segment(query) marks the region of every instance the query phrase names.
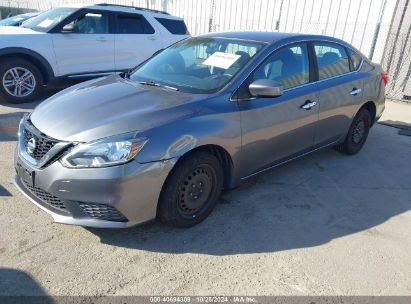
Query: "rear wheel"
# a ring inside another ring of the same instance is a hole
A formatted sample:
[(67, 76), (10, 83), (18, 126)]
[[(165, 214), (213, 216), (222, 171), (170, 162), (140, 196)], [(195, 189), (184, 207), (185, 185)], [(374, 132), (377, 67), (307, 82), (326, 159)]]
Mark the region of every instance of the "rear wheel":
[(28, 61), (23, 59), (17, 59), (13, 58), (6, 61), (2, 61), (0, 65), (0, 95), (7, 101), (13, 103), (22, 103), (32, 101), (40, 93), (43, 82), (43, 78), (40, 71), (35, 65)]
[(193, 154), (176, 165), (164, 184), (160, 197), (158, 211), (158, 218), (163, 222), (171, 226), (180, 227), (190, 227), (195, 225), (206, 219), (215, 206), (221, 193), (223, 185), (223, 172), (219, 160), (213, 155), (201, 151)]
[(371, 125), (371, 117), (370, 112), (366, 109), (361, 109), (357, 114), (353, 120), (348, 133), (343, 143), (334, 147), (339, 151), (351, 155), (358, 153), (362, 148), (365, 143), (368, 136)]

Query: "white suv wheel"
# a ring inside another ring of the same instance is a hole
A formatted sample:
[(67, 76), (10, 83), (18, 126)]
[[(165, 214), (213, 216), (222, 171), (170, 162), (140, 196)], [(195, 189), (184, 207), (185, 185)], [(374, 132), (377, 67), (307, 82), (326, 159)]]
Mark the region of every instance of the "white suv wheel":
[(25, 97), (31, 95), (35, 91), (36, 87), (36, 80), (34, 74), (29, 70), (25, 68), (21, 67), (15, 67), (10, 69), (5, 72), (2, 80), (2, 84), (6, 92), (12, 96), (18, 98)]

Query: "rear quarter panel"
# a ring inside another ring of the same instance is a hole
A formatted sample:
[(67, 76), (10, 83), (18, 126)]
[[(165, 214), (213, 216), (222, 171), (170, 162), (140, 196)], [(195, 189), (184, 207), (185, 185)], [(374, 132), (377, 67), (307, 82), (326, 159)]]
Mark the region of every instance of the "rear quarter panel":
[(367, 76), (364, 80), (363, 100), (363, 104), (370, 101), (374, 102), (376, 109), (376, 121), (381, 117), (383, 112), (385, 108), (385, 85), (382, 79), (381, 74), (383, 70), (380, 65), (376, 64), (372, 64), (368, 62), (364, 62), (364, 64), (362, 68), (363, 72)]

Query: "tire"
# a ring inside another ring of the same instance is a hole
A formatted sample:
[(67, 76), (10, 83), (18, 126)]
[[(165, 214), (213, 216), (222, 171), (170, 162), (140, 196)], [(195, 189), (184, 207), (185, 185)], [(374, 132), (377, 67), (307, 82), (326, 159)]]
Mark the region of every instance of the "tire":
[(353, 155), (358, 153), (364, 145), (368, 136), (371, 125), (371, 117), (370, 112), (366, 109), (361, 109), (354, 118), (347, 135), (343, 143), (336, 146), (335, 147), (336, 150), (349, 155)]
[(157, 217), (164, 223), (170, 226), (177, 227), (190, 227), (198, 224), (209, 216), (216, 204), (223, 188), (223, 172), (222, 167), (218, 159), (214, 156), (205, 152), (199, 151), (182, 160), (177, 164), (168, 177), (163, 187), (160, 197), (157, 212)]
[(32, 63), (24, 59), (13, 58), (5, 60), (0, 63), (0, 95), (5, 101), (16, 104), (32, 101), (38, 96), (41, 91), (43, 83), (43, 78), (39, 69)]

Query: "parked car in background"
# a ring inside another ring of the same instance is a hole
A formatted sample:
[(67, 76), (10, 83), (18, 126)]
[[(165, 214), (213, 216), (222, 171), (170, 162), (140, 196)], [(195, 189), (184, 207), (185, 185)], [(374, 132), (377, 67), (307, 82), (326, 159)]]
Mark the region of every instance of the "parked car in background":
[(5, 100), (15, 103), (31, 101), (37, 96), (43, 86), (51, 86), (75, 80), (84, 80), (130, 69), (152, 56), (155, 52), (187, 37), (188, 33), (183, 19), (172, 16), (164, 12), (126, 6), (105, 4), (74, 6), (56, 8), (43, 13), (24, 23), (23, 27), (0, 27), (0, 94)]
[(20, 26), (26, 21), (32, 18), (37, 16), (40, 13), (34, 12), (33, 13), (29, 13), (21, 14), (14, 16), (1, 20), (0, 21), (0, 26)]
[(366, 140), (370, 129), (383, 113), (387, 76), (379, 65), (372, 62), (346, 42), (325, 36), (272, 33), (241, 32), (210, 34), (181, 41), (161, 52), (137, 68), (133, 73), (92, 80), (65, 90), (43, 102), (20, 122), (18, 146), (15, 165), (17, 173), (15, 183), (20, 190), (37, 205), (51, 214), (56, 222), (97, 227), (127, 227), (157, 218), (172, 226), (187, 227), (197, 224), (208, 216), (216, 204), (223, 188), (234, 188), (243, 180), (324, 147), (332, 146), (350, 155), (360, 151)]

